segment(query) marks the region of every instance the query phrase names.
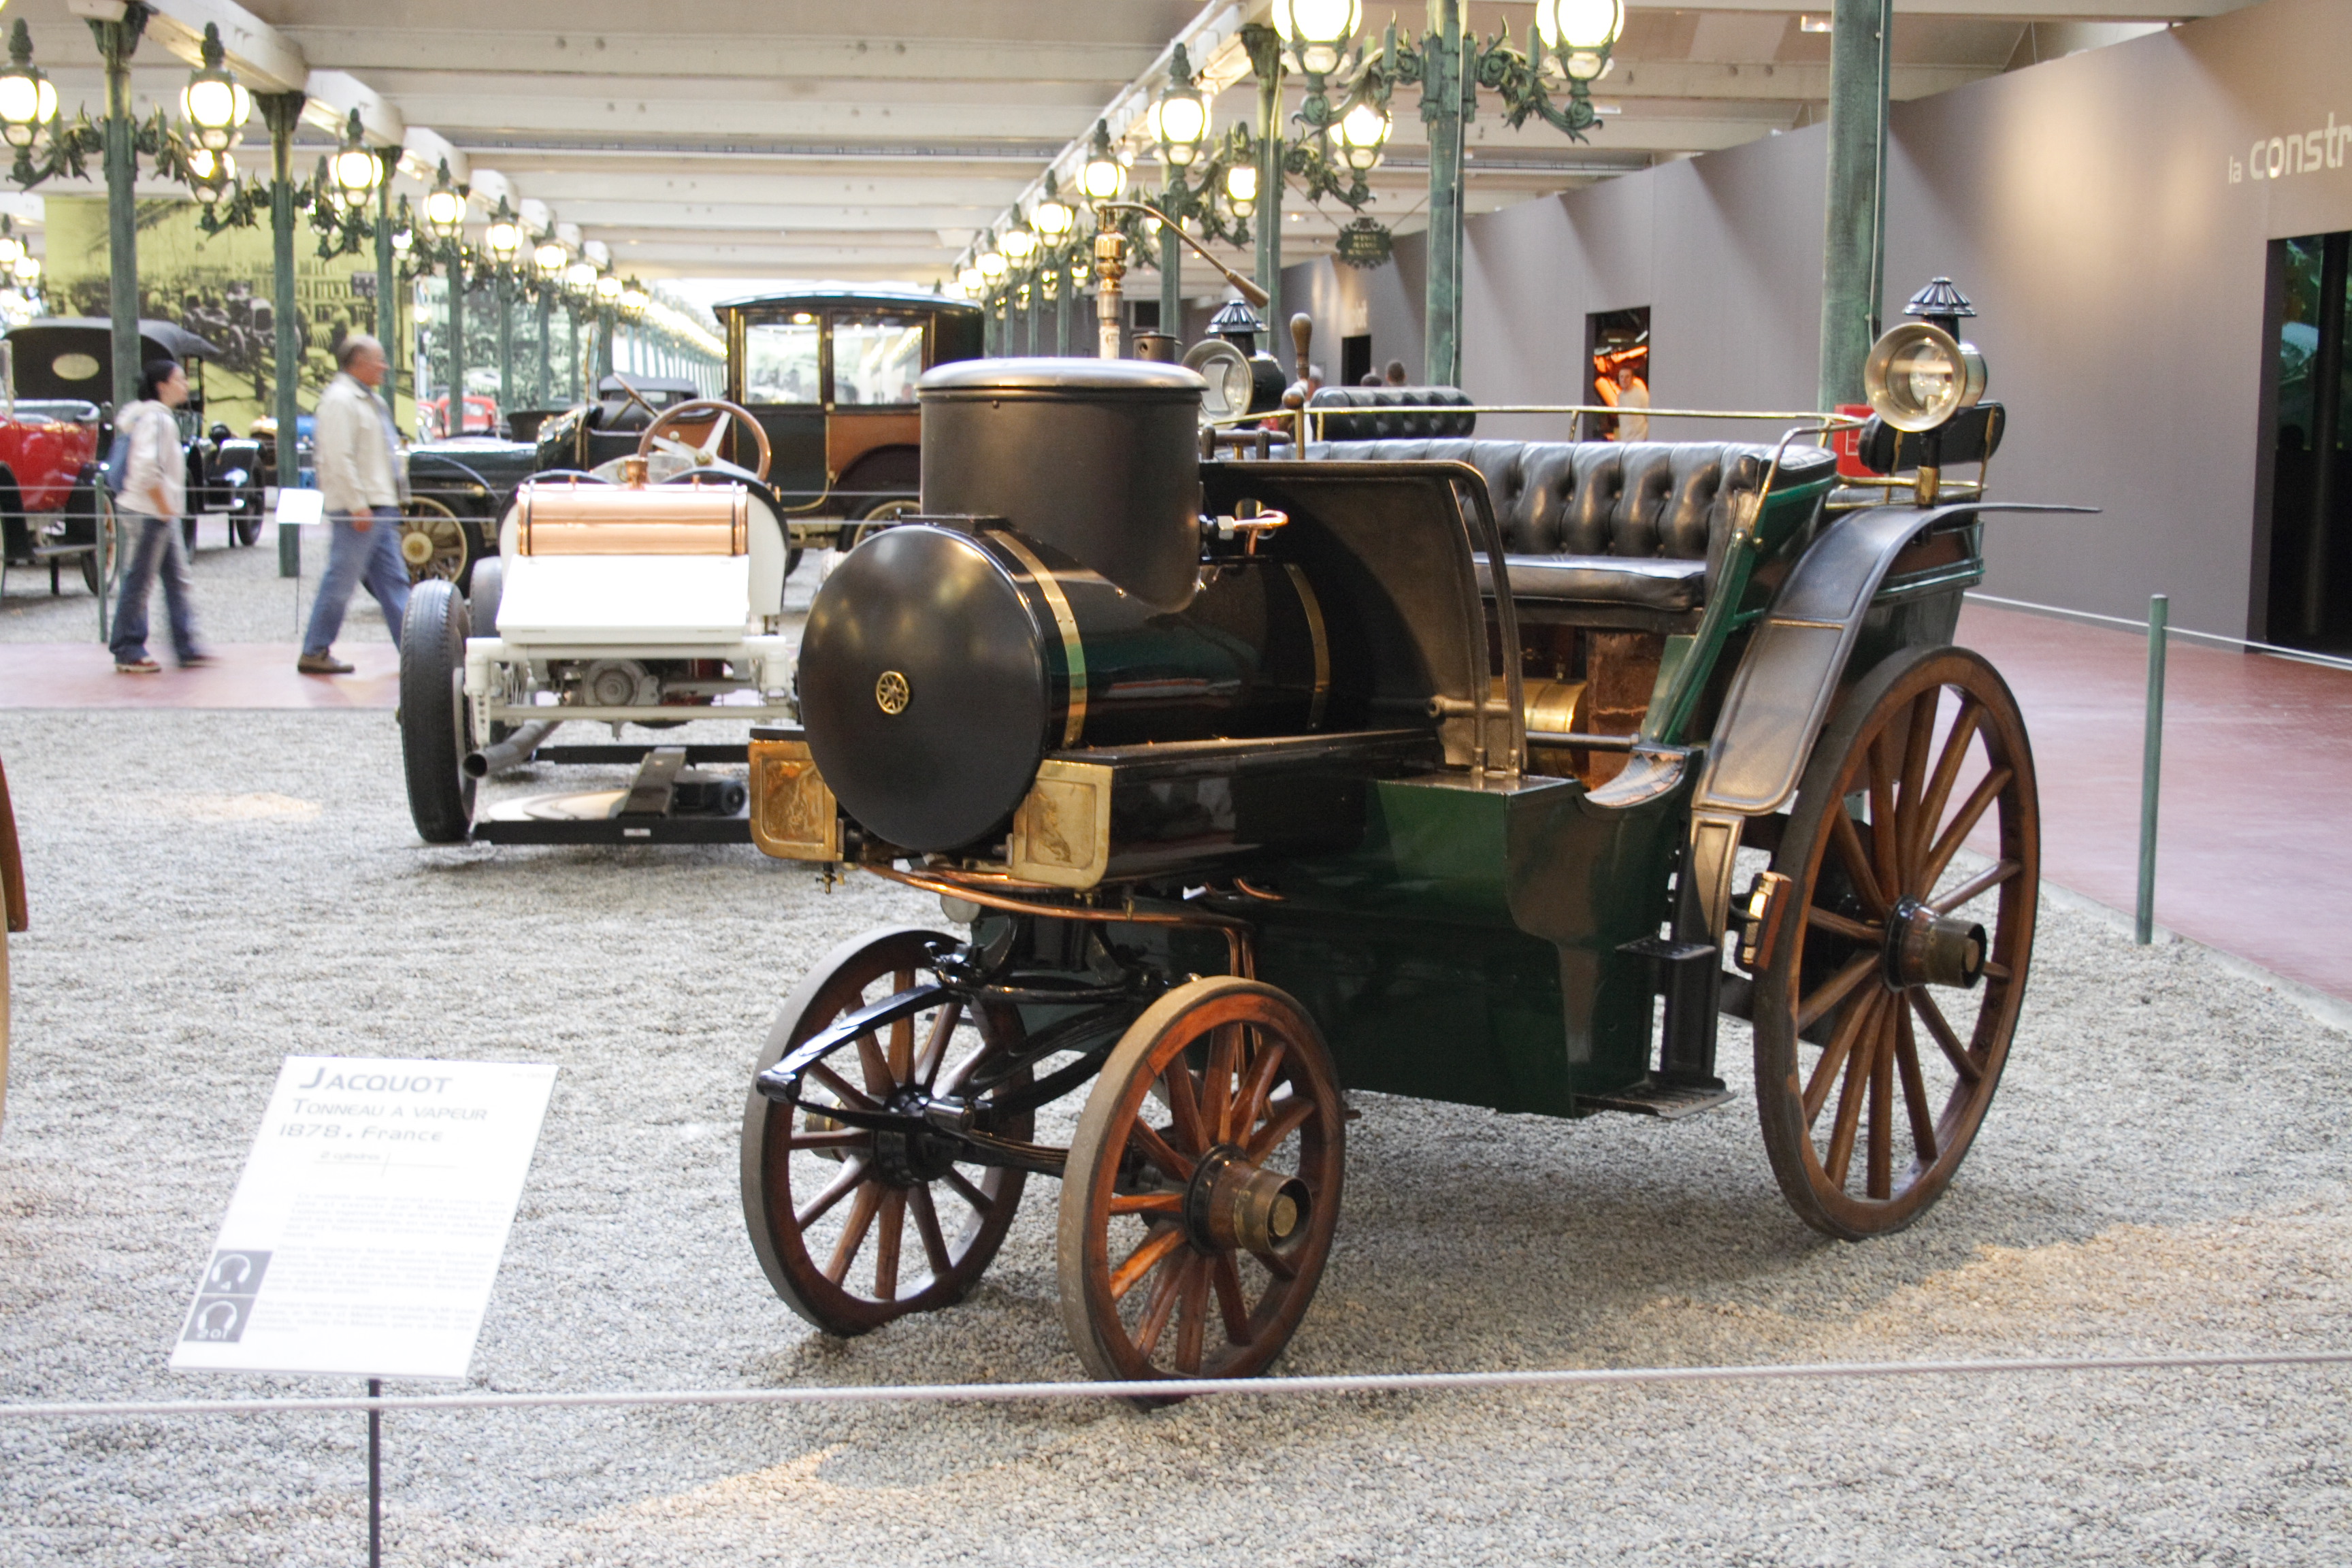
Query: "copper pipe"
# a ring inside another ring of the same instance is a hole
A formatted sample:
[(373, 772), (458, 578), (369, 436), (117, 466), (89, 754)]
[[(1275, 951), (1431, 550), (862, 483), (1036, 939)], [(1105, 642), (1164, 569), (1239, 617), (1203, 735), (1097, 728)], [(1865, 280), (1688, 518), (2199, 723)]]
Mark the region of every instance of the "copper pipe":
[(1237, 977), (1255, 978), (1254, 952), (1249, 941), (1251, 927), (1238, 919), (1210, 914), (1105, 910), (1078, 906), (1038, 903), (1014, 899), (930, 875), (907, 872), (889, 866), (858, 863), (856, 868), (927, 892), (1010, 912), (1101, 923), (1173, 926), (1216, 930), (1223, 935), (1229, 950), (1229, 968)]

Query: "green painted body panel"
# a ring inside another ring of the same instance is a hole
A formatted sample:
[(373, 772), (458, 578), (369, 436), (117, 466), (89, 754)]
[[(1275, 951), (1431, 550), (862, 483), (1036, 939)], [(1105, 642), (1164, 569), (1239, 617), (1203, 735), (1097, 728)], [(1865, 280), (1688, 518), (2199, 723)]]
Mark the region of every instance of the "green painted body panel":
[(1363, 844), (1350, 854), (1287, 863), (1276, 879), (1285, 901), (1259, 908), (1259, 976), (1298, 998), (1322, 1026), (1348, 1086), (1525, 1112), (1577, 1115), (1576, 1097), (1638, 1083), (1649, 1066), (1653, 1003), (1650, 961), (1619, 952), (1622, 944), (1656, 934), (1666, 914), (1668, 876), (1682, 828), (1686, 785), (1628, 809), (1594, 805), (1579, 783), (1536, 778), (1481, 788), (1456, 774), (1374, 783)]

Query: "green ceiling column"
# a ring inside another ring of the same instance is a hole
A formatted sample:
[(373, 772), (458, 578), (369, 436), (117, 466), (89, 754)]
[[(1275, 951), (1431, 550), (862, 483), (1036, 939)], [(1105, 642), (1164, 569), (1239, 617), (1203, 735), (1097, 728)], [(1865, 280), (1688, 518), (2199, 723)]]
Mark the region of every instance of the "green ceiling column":
[(1003, 310), (1001, 300), (992, 296), (983, 298), (983, 357), (999, 357), (1003, 353)]
[(1057, 265), (1058, 269), (1055, 294), (1055, 354), (1061, 357), (1070, 357), (1071, 299), (1076, 289), (1066, 257)]
[(464, 434), (465, 311), (467, 281), (462, 237), (447, 242), (447, 365), (448, 382), (444, 435), (450, 437)]
[[(1285, 181), (1283, 130), (1283, 44), (1280, 35), (1260, 23), (1244, 26), (1242, 35), (1258, 85), (1258, 176), (1255, 280), (1269, 297), (1261, 313), (1271, 335), (1281, 320), (1282, 198)], [(1450, 6), (1454, 0), (1435, 0)]]
[[(300, 92), (255, 95), (270, 135), (272, 157), (270, 203), (273, 257), (272, 299), (275, 332), (274, 365), (277, 470), (281, 488), (299, 485), (298, 399), (299, 353), (294, 283), (295, 211), (290, 139), (307, 98)], [(294, 577), (299, 574), (299, 537), (294, 529), (278, 529), (280, 576)]]
[(1884, 192), (1889, 0), (1832, 0), (1823, 279), (1817, 401), (1822, 409), (1863, 401), (1862, 370), (1875, 332), (1883, 287)]
[(1463, 29), (1461, 0), (1431, 0), (1432, 34), (1424, 40), (1422, 113), (1430, 147), (1425, 307), (1425, 380), (1428, 384), (1455, 386), (1462, 381), (1459, 330), (1462, 299), (1464, 125), (1475, 100), (1475, 84), (1463, 69), (1466, 39)]
[(103, 171), (108, 197), (110, 260), (109, 306), (111, 330), (112, 397), (116, 408), (126, 407), (136, 399), (141, 372), (140, 296), (136, 258), (135, 154), (130, 65), (149, 13), (144, 5), (133, 5), (121, 21), (88, 22), (104, 62), (107, 104), (103, 131)]
[(614, 374), (614, 322), (613, 310), (607, 307), (600, 307), (595, 331), (594, 346), (595, 361), (593, 377), (594, 387), (601, 388), (604, 381)]
[(537, 389), (537, 401), (541, 407), (551, 407), (556, 395), (555, 377), (553, 372), (552, 310), (554, 283), (543, 279), (538, 290), (537, 321), (540, 346)]
[(513, 316), (510, 271), (504, 262), (493, 262), (497, 269), (494, 283), (494, 300), (498, 314), (497, 336), (499, 380), (499, 405), (502, 417), (515, 407), (515, 384), (513, 355)]
[(376, 188), (377, 210), (374, 232), (377, 301), (376, 334), (382, 342), (388, 366), (382, 390), (387, 409), (395, 409), (402, 358), (399, 300), (396, 291), (395, 251), (392, 242), (392, 181), (400, 155), (400, 148), (389, 147), (375, 150), (380, 174)]
[(583, 400), (582, 368), (581, 312), (576, 300), (567, 300), (568, 350), (566, 374), (569, 400), (575, 404)]

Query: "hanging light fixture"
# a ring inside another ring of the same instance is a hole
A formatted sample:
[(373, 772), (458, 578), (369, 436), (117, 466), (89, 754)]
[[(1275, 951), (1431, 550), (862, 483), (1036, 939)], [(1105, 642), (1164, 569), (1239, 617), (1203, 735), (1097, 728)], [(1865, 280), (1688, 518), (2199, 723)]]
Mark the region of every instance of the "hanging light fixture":
[(1046, 175), (1045, 195), (1032, 212), (1032, 226), (1047, 245), (1056, 244), (1068, 236), (1075, 225), (1076, 216), (1072, 207), (1059, 198), (1055, 175), (1050, 169)]
[(217, 203), (236, 183), (236, 167), (226, 155), (195, 146), (188, 151), (187, 163), (190, 187), (197, 196), (207, 203)]
[(1270, 23), (1277, 33), (1290, 45), (1303, 70), (1321, 76), (1334, 71), (1361, 23), (1361, 0), (1274, 0)]
[(1238, 163), (1228, 168), (1225, 178), (1225, 194), (1229, 206), (1237, 217), (1245, 219), (1253, 215), (1257, 201), (1259, 173), (1255, 163)]
[(1209, 110), (1203, 96), (1192, 81), (1184, 45), (1176, 44), (1170, 67), (1170, 84), (1150, 110), (1149, 126), (1160, 147), (1162, 161), (1171, 168), (1187, 167), (1195, 161), (1208, 134)]
[(1089, 153), (1081, 175), (1081, 187), (1087, 199), (1094, 202), (1116, 201), (1124, 188), (1126, 171), (1111, 149), (1106, 121), (1098, 121), (1094, 132)]
[(1607, 68), (1609, 54), (1622, 35), (1624, 23), (1624, 0), (1538, 0), (1535, 22), (1538, 40), (1558, 56), (1563, 68), (1571, 79), (1589, 82), (1601, 77)]
[(15, 23), (11, 37), (10, 65), (0, 72), (0, 140), (16, 148), (28, 148), (42, 132), (53, 124), (58, 117), (57, 91), (43, 71), (32, 64), (32, 47), (28, 27), (21, 16)]
[(415, 243), (415, 215), (404, 195), (399, 202), (393, 219), (394, 226), (391, 241), (395, 252), (404, 255), (413, 249)]
[(202, 65), (192, 73), (181, 99), (183, 115), (191, 128), (191, 140), (199, 147), (218, 154), (236, 145), (253, 110), (251, 94), (225, 66), (225, 50), (216, 24), (207, 22), (201, 47)]
[(447, 163), (445, 159), (440, 164), (436, 184), (425, 197), (424, 214), (426, 228), (433, 237), (445, 243), (456, 241), (462, 233), (467, 201), (451, 181)]
[(1392, 127), (1391, 117), (1373, 102), (1365, 100), (1348, 111), (1339, 121), (1336, 132), (1345, 163), (1356, 173), (1367, 173), (1379, 164)]
[(356, 108), (349, 115), (341, 145), (331, 163), (333, 184), (348, 205), (359, 205), (374, 191), (383, 174), (383, 165), (373, 152), (364, 145), (364, 134)]
[(485, 232), (485, 245), (498, 263), (502, 266), (511, 263), (520, 249), (522, 231), (503, 194)]

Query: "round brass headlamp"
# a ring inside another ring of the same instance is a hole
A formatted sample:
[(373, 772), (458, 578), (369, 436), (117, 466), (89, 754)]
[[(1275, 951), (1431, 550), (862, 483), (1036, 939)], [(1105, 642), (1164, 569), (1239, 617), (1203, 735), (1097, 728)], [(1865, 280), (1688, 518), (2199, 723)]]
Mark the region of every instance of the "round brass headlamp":
[(1924, 321), (1908, 321), (1890, 329), (1875, 342), (1864, 366), (1864, 387), (1872, 410), (1896, 430), (1916, 433), (1937, 429), (1982, 398), (1988, 376), (1982, 357), (1973, 346), (1960, 342), (1941, 328)]

